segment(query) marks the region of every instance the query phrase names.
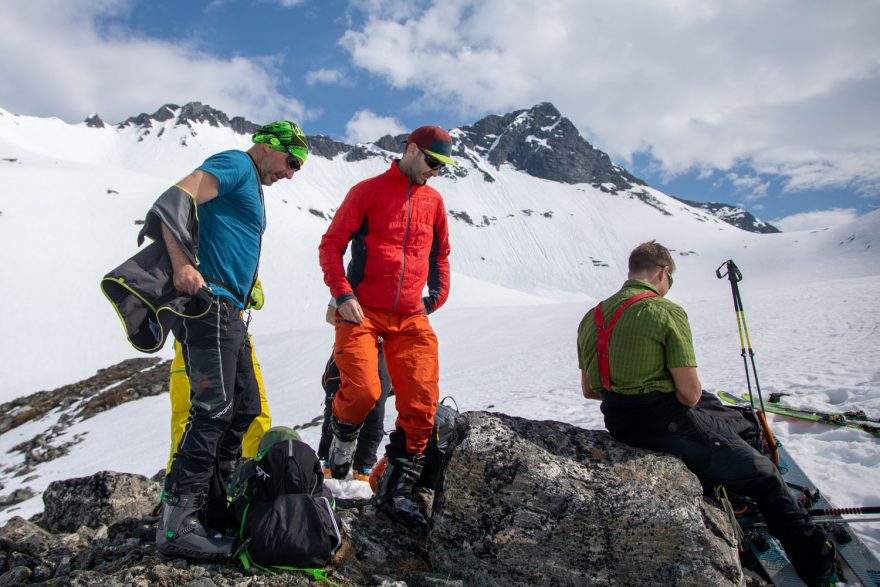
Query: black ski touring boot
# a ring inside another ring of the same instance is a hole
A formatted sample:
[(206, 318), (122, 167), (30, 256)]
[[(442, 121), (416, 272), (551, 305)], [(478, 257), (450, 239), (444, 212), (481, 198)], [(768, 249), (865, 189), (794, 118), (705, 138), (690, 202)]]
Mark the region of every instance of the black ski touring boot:
[(428, 522), (420, 508), (414, 500), (414, 487), (421, 474), (424, 456), (417, 454), (408, 454), (401, 457), (388, 456), (387, 465), (377, 484), (377, 491), (373, 499), (373, 504), (377, 511), (393, 521), (400, 523), (417, 535), (426, 535), (428, 530)]
[(328, 462), (331, 475), (334, 479), (345, 479), (351, 469), (357, 441), (358, 435), (362, 425), (354, 425), (339, 421), (334, 415), (331, 421), (333, 433), (333, 438), (329, 450)]
[(835, 566), (836, 549), (832, 540), (828, 539), (822, 529), (816, 527), (811, 535), (793, 544), (791, 540), (787, 541), (783, 540), (782, 544), (787, 556), (802, 580), (810, 587), (819, 586), (823, 587), (835, 584), (838, 579)]
[(233, 553), (235, 539), (215, 532), (204, 526), (199, 519), (199, 513), (204, 505), (204, 494), (176, 494), (166, 492), (163, 496), (163, 505), (156, 531), (156, 547), (161, 556), (169, 558), (179, 557), (205, 561), (229, 559)]

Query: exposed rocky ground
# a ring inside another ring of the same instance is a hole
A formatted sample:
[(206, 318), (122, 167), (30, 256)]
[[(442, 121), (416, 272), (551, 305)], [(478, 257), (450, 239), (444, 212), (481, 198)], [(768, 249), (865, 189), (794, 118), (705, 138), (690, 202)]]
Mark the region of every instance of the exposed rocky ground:
[[(76, 383), (18, 398), (0, 405), (0, 435), (25, 424), (45, 419), (45, 426), (31, 437), (12, 447), (9, 452), (20, 455), (20, 459), (2, 471), (5, 476), (25, 476), (31, 473), (37, 464), (54, 460), (68, 453), (72, 447), (82, 441), (82, 436), (67, 437), (64, 433), (74, 424), (129, 401), (166, 392), (170, 362), (154, 358), (130, 359), (98, 371), (96, 375)], [(0, 510), (33, 497), (34, 491), (26, 486), (0, 497)]]
[[(346, 537), (345, 544), (327, 570), (336, 585), (641, 585), (646, 584), (713, 585), (741, 585), (744, 581), (731, 525), (718, 508), (703, 499), (698, 482), (677, 459), (623, 446), (601, 431), (589, 431), (557, 422), (536, 422), (494, 413), (466, 412), (459, 421), (459, 441), (447, 466), (443, 486), (433, 501), (432, 528), (426, 538), (414, 538), (393, 524), (371, 515), (366, 501), (339, 501), (337, 511)], [(45, 512), (30, 520), (15, 517), (0, 530), (0, 585), (29, 584), (93, 586), (120, 585), (265, 586), (309, 584), (315, 580), (296, 572), (271, 575), (262, 571), (245, 571), (235, 562), (204, 564), (158, 558), (154, 545), (160, 483), (138, 475), (104, 472), (91, 477), (54, 482), (44, 494)]]

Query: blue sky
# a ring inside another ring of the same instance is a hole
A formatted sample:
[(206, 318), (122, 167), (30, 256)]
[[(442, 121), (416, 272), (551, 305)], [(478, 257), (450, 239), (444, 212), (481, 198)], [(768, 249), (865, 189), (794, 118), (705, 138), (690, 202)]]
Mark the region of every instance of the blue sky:
[(737, 203), (786, 229), (823, 227), (849, 220), (880, 206), (880, 4), (873, 0), (798, 0), (709, 2), (702, 0), (340, 0), (35, 0), (0, 3), (0, 107), (13, 112), (78, 122), (95, 111), (110, 123), (172, 103), (199, 101), (257, 122), (283, 117), (300, 120), (307, 132), (354, 142), (432, 122), (449, 128), (469, 124), (490, 113), (501, 114), (549, 100), (574, 122), (586, 139), (656, 188), (688, 199)]

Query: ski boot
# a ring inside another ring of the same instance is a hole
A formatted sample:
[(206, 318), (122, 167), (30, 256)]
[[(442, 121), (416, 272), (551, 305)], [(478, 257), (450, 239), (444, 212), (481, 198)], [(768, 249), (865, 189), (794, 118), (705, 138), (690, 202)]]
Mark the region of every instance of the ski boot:
[(354, 480), (368, 482), (370, 478), (371, 471), (371, 467), (367, 466), (354, 466), (352, 474)]
[(420, 535), (428, 534), (428, 522), (421, 510), (413, 500), (415, 484), (421, 473), (424, 457), (419, 454), (408, 454), (401, 457), (388, 456), (387, 465), (378, 482), (377, 491), (373, 498), (373, 505), (379, 513), (394, 521), (402, 524), (415, 534)]
[(345, 479), (352, 465), (358, 435), (362, 424), (357, 425), (345, 423), (340, 421), (334, 416), (331, 421), (331, 425), (333, 430), (333, 438), (329, 450), (329, 465), (331, 476), (335, 479)]
[(195, 560), (210, 561), (230, 558), (234, 549), (235, 538), (216, 533), (203, 525), (198, 515), (204, 505), (205, 497), (203, 493), (193, 494), (177, 494), (165, 492), (163, 496), (163, 505), (156, 531), (156, 548), (160, 555), (167, 558), (181, 557)]
[(803, 540), (792, 549), (791, 541), (781, 541), (786, 554), (800, 578), (810, 587), (832, 585), (837, 578), (837, 571), (835, 563), (836, 553), (836, 548), (832, 540), (827, 539), (823, 531), (818, 526), (812, 536)]

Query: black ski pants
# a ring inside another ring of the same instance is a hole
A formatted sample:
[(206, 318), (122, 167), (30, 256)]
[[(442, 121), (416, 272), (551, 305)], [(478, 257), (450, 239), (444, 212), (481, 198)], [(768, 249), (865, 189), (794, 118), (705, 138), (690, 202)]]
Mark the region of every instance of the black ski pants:
[(216, 462), (234, 460), (240, 456), (242, 438), (253, 420), (259, 415), (261, 409), (258, 384), (255, 377), (246, 325), (239, 311), (229, 298), (215, 297), (210, 310), (204, 317), (197, 319), (184, 319), (173, 331), (182, 346), (183, 356), (191, 390), (191, 408), (188, 422), (177, 448), (171, 468), (166, 478), (166, 489), (180, 494), (199, 493), (207, 490)]
[[(381, 394), (375, 405), (368, 415), (359, 433), (352, 464), (355, 469), (364, 467), (372, 468), (377, 461), (377, 450), (384, 436), (385, 403), (392, 389), (391, 380), (385, 362), (381, 343), (378, 350), (378, 371), (381, 388)], [(333, 355), (332, 351), (322, 378), (322, 383), (325, 393), (325, 404), (321, 438), (317, 454), (320, 459), (325, 460), (329, 457), (329, 449), (333, 436), (331, 425), (333, 399), (340, 386), (340, 374)]]
[(743, 438), (752, 439), (756, 433), (754, 423), (744, 417), (739, 410), (723, 407), (714, 395), (704, 393), (696, 407), (689, 408), (679, 403), (672, 393), (653, 393), (631, 396), (602, 392), (602, 408), (607, 428), (614, 438), (628, 445), (667, 453), (680, 457), (701, 482), (710, 495), (715, 486), (723, 485), (729, 492), (748, 497), (756, 503), (772, 534), (782, 541), (786, 550), (801, 551), (805, 549), (817, 552), (824, 540), (824, 534), (790, 492), (775, 465)]

